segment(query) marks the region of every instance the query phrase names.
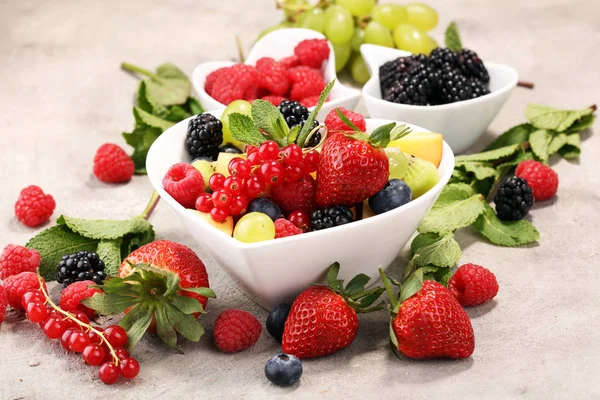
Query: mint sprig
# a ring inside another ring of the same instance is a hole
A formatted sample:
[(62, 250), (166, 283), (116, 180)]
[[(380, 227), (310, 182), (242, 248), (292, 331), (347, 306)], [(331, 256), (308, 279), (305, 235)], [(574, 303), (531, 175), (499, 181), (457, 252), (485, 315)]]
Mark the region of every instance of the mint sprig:
[(322, 92), (320, 96), (317, 104), (304, 123), (304, 125), (300, 131), (296, 142), (300, 147), (304, 147), (304, 145), (311, 131), (317, 116), (328, 97), (332, 89), (335, 84), (336, 79), (329, 82)]
[(457, 23), (453, 20), (448, 26), (445, 32), (445, 44), (447, 48), (453, 51), (460, 51), (463, 47)]

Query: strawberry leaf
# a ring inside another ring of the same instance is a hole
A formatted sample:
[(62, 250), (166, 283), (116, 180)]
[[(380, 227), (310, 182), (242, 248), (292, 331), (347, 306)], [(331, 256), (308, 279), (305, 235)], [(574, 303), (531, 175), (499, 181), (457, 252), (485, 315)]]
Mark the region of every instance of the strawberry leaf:
[(185, 296), (180, 296), (178, 295), (173, 297), (171, 304), (178, 309), (184, 314), (191, 314), (199, 312), (200, 313), (205, 313), (201, 303), (197, 299)]
[(390, 141), (394, 141), (402, 138), (410, 134), (413, 130), (405, 124), (401, 124), (403, 125), (398, 125), (393, 128), (390, 133)]
[(128, 336), (127, 349), (131, 352), (139, 342), (147, 330), (151, 323), (153, 318), (153, 313), (151, 309), (148, 305), (141, 303), (136, 306), (125, 315), (120, 324), (127, 332)]
[(81, 301), (81, 303), (103, 315), (112, 315), (119, 314), (131, 307), (140, 302), (140, 298), (120, 295), (111, 295), (111, 296), (104, 294), (97, 293), (92, 296)]
[(342, 112), (339, 108), (335, 108), (336, 112), (341, 121), (343, 122), (354, 131), (357, 132), (362, 132), (346, 115), (342, 113)]
[(390, 134), (392, 130), (397, 124), (393, 122), (383, 125), (382, 125), (375, 129), (371, 134), (369, 138), (369, 142), (375, 147), (384, 148), (389, 144), (391, 138)]
[(177, 334), (175, 330), (169, 321), (167, 317), (164, 304), (160, 306), (155, 309), (155, 314), (157, 329), (157, 333), (160, 338), (170, 347), (174, 350), (178, 352), (182, 353), (178, 346), (177, 341)]
[(208, 288), (179, 288), (179, 290), (192, 292), (200, 295), (203, 296), (211, 298), (216, 298), (216, 294), (215, 293), (212, 289)]
[(184, 313), (171, 306), (167, 306), (166, 311), (167, 317), (177, 332), (187, 339), (194, 342), (198, 342), (204, 333), (204, 328), (193, 315)]
[(347, 284), (345, 288), (345, 292), (351, 297), (364, 291), (365, 286), (371, 278), (364, 274), (358, 274)]
[(423, 272), (420, 268), (408, 278), (404, 283), (400, 292), (399, 300), (400, 304), (415, 294), (422, 288), (423, 284)]

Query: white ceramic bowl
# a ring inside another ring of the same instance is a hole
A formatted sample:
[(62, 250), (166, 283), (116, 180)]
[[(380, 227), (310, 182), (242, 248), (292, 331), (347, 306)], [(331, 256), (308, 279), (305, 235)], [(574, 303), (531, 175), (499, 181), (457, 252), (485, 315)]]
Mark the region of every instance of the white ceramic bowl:
[[(172, 209), (180, 221), (201, 246), (215, 259), (241, 289), (259, 304), (268, 309), (283, 301), (290, 301), (311, 283), (321, 282), (329, 265), (336, 261), (341, 263), (340, 277), (347, 280), (362, 272), (370, 276), (375, 282), (378, 278), (378, 266), (387, 268), (412, 236), (423, 217), (436, 200), (451, 176), (454, 166), (454, 156), (449, 146), (444, 142), (442, 159), (439, 167), (440, 181), (427, 193), (403, 206), (380, 215), (337, 227), (290, 237), (249, 244), (238, 241), (196, 217), (173, 199), (162, 187), (162, 179), (171, 165), (190, 159), (184, 148), (184, 142), (188, 119), (175, 125), (166, 131), (154, 142), (147, 156), (147, 170), (149, 179), (162, 198)], [(366, 119), (368, 131), (391, 121), (378, 119)], [(421, 127), (410, 126), (415, 130), (427, 131)], [(211, 113), (219, 117), (222, 111)]]
[[(295, 46), (304, 39), (326, 38), (325, 36), (313, 30), (300, 28), (286, 28), (269, 33), (256, 42), (247, 57), (245, 64), (254, 65), (260, 58), (271, 57), (277, 60), (293, 55)], [(204, 88), (207, 75), (219, 68), (231, 66), (236, 63), (229, 61), (217, 61), (200, 64), (194, 70), (192, 76), (192, 82), (202, 107), (206, 110), (218, 110), (227, 106), (219, 102), (206, 93)], [(360, 98), (360, 91), (343, 85), (337, 80), (330, 93), (329, 99), (323, 106), (318, 115), (318, 120), (324, 120), (329, 111), (338, 107), (344, 107), (350, 110), (354, 109)], [(336, 77), (335, 60), (333, 48), (329, 42), (330, 52), (330, 59), (322, 64), (322, 69), (325, 82), (328, 83)], [(309, 110), (315, 108), (310, 106)]]
[(400, 120), (422, 126), (430, 130), (444, 135), (444, 139), (450, 146), (455, 153), (460, 153), (471, 147), (485, 131), (503, 106), (518, 81), (517, 71), (505, 65), (485, 62), (490, 76), (490, 94), (474, 99), (444, 105), (432, 106), (417, 106), (392, 103), (382, 99), (378, 72), (380, 66), (386, 62), (412, 53), (396, 49), (368, 44), (363, 44), (360, 49), (372, 77), (363, 87), (362, 96), (365, 106), (370, 117)]

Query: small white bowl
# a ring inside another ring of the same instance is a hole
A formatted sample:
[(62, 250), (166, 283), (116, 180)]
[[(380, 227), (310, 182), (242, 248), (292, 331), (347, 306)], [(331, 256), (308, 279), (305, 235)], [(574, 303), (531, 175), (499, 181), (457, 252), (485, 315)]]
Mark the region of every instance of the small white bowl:
[(400, 104), (389, 102), (382, 99), (378, 70), (381, 65), (399, 57), (412, 55), (411, 53), (401, 50), (368, 44), (363, 44), (360, 49), (371, 75), (371, 79), (363, 86), (362, 97), (369, 116), (375, 118), (382, 118), (405, 121), (425, 127), (434, 132), (442, 133), (447, 142), (455, 153), (461, 153), (473, 145), (486, 130), (505, 103), (518, 80), (517, 70), (504, 65), (486, 62), (485, 64), (490, 76), (490, 94), (474, 99), (444, 105), (430, 106), (419, 106)]
[[(172, 209), (180, 221), (203, 249), (214, 258), (240, 288), (259, 304), (268, 309), (283, 301), (290, 301), (310, 284), (323, 281), (328, 266), (337, 260), (341, 264), (340, 277), (347, 280), (362, 272), (371, 277), (373, 282), (379, 280), (378, 267), (388, 267), (408, 241), (449, 180), (454, 167), (454, 156), (448, 144), (444, 143), (442, 160), (438, 169), (440, 180), (433, 188), (420, 197), (400, 207), (385, 213), (337, 227), (290, 237), (249, 244), (241, 242), (196, 217), (173, 199), (162, 187), (162, 180), (169, 167), (178, 162), (189, 162), (190, 158), (183, 146), (189, 118), (166, 130), (154, 143), (148, 153), (146, 165), (149, 179), (162, 198)], [(371, 132), (374, 128), (392, 121), (377, 119), (367, 119), (367, 129)], [(410, 125), (414, 130), (427, 131), (421, 127)], [(210, 112), (218, 118), (222, 111)]]
[[(256, 42), (246, 58), (245, 63), (254, 66), (259, 59), (265, 57), (270, 57), (278, 60), (293, 55), (295, 46), (304, 39), (326, 38), (325, 36), (313, 30), (301, 28), (286, 28), (269, 33)], [(227, 106), (219, 102), (206, 93), (204, 89), (206, 77), (212, 72), (219, 68), (231, 66), (236, 63), (229, 61), (217, 61), (200, 64), (194, 70), (192, 76), (192, 82), (202, 107), (206, 110), (218, 110)], [(322, 121), (331, 110), (338, 107), (342, 107), (353, 110), (360, 98), (360, 91), (343, 85), (337, 80), (329, 95), (329, 99), (323, 106), (317, 117)], [(329, 60), (323, 63), (322, 70), (325, 82), (327, 83), (336, 78), (335, 58), (332, 46), (329, 42), (330, 52)], [(310, 111), (315, 107), (309, 107)]]

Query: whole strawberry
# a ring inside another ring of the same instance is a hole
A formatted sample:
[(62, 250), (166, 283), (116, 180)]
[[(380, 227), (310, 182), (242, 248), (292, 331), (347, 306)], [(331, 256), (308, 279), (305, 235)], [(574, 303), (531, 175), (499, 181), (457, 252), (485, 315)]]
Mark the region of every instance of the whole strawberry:
[(344, 288), (342, 280), (337, 280), (340, 264), (334, 263), (327, 274), (329, 286), (314, 286), (305, 290), (294, 300), (285, 324), (282, 340), (282, 349), (284, 353), (293, 355), (299, 358), (310, 358), (328, 355), (343, 349), (352, 343), (356, 336), (359, 327), (356, 313), (375, 311), (383, 308), (383, 303), (370, 307), (383, 292), (384, 288), (376, 288), (365, 291), (364, 287), (370, 279), (362, 274), (355, 278)]
[(5, 247), (0, 255), (0, 279), (5, 279), (10, 276), (18, 274), (22, 272), (35, 272), (40, 264), (41, 258), (40, 253), (34, 249), (28, 249), (19, 245), (10, 244)]
[(1, 325), (5, 318), (8, 301), (4, 288), (1, 284), (0, 287), (0, 325)]
[(78, 309), (84, 312), (91, 318), (95, 316), (95, 311), (82, 304), (81, 301), (92, 296), (96, 293), (102, 293), (102, 291), (96, 288), (90, 287), (97, 284), (89, 279), (84, 281), (74, 282), (68, 286), (62, 291), (60, 299), (60, 308), (69, 312)]
[(271, 198), (280, 208), (285, 214), (287, 214), (293, 211), (302, 211), (310, 215), (317, 207), (316, 202), (316, 189), (317, 185), (315, 179), (309, 174), (308, 174), (298, 180), (293, 182), (286, 182), (280, 185), (272, 187)]
[(463, 306), (475, 306), (483, 304), (495, 297), (499, 289), (499, 286), (495, 276), (490, 270), (478, 265), (471, 263), (460, 266), (449, 281), (448, 288), (453, 295), (459, 302)]
[(532, 160), (521, 161), (515, 170), (515, 175), (526, 180), (533, 192), (534, 198), (537, 201), (541, 201), (550, 199), (555, 196), (558, 188), (559, 181), (557, 173), (548, 166), (540, 162)]
[(229, 309), (220, 314), (215, 321), (213, 332), (213, 338), (218, 349), (224, 352), (236, 352), (244, 350), (254, 345), (258, 340), (262, 331), (262, 326), (255, 316), (245, 311), (234, 309)]

